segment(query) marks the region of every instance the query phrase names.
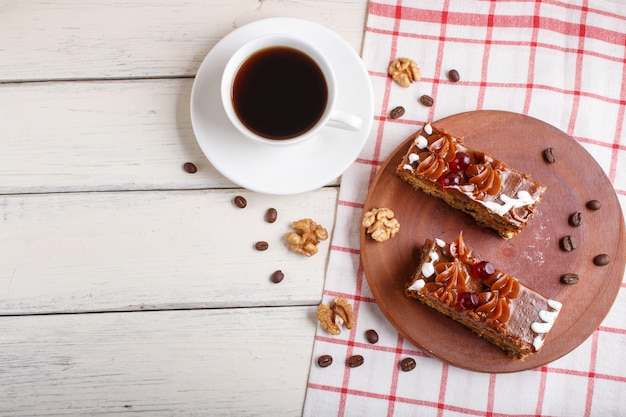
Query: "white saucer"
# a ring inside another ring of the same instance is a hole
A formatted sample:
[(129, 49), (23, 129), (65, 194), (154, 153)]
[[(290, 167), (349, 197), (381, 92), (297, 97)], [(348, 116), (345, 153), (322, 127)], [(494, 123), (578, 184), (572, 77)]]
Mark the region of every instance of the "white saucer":
[[(365, 144), (373, 123), (374, 101), (373, 90), (369, 76), (359, 56), (345, 40), (327, 28), (305, 20), (290, 18), (269, 18), (250, 23), (230, 33), (214, 46), (202, 63), (195, 78), (192, 90), (190, 107), (192, 124), (196, 138), (204, 154), (217, 170), (231, 181), (249, 190), (265, 194), (284, 195), (310, 191), (322, 187), (341, 175), (355, 160)], [(337, 82), (337, 108), (357, 115), (363, 119), (363, 127), (357, 132), (330, 127), (324, 127), (318, 136), (301, 144), (283, 147), (270, 146), (256, 143), (242, 136), (230, 123), (221, 104), (220, 93), (221, 74), (230, 56), (242, 45), (253, 38), (270, 33), (287, 33), (294, 34), (308, 41), (325, 54), (335, 71)]]

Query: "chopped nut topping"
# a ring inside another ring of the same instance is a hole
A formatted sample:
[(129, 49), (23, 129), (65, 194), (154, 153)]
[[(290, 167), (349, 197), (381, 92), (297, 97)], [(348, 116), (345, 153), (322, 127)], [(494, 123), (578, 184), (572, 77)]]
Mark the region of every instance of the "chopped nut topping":
[(394, 218), (394, 212), (388, 208), (375, 208), (365, 213), (362, 220), (362, 225), (375, 241), (383, 242), (391, 238), (399, 231), (400, 225), (397, 219)]
[(412, 82), (418, 82), (421, 78), (421, 72), (414, 60), (407, 58), (399, 58), (392, 62), (391, 62), (388, 68), (388, 72), (397, 83), (403, 87), (408, 88)]
[(328, 232), (324, 227), (307, 218), (292, 223), (292, 228), (296, 230), (296, 232), (290, 232), (285, 235), (288, 248), (295, 252), (309, 257), (316, 254), (318, 250), (317, 246), (319, 242), (328, 238)]
[(333, 335), (337, 335), (341, 333), (341, 326), (351, 329), (354, 327), (355, 321), (354, 313), (352, 307), (344, 297), (337, 297), (334, 301), (332, 308), (326, 304), (321, 304), (318, 306), (317, 317), (322, 327), (329, 333)]

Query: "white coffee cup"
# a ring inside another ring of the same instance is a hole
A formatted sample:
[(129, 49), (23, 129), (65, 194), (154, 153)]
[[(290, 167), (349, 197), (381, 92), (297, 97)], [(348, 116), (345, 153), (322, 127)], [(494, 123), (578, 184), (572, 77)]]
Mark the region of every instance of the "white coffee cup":
[[(256, 142), (270, 145), (281, 146), (300, 143), (316, 136), (324, 126), (355, 131), (361, 130), (363, 123), (362, 118), (336, 108), (336, 81), (332, 67), (321, 53), (309, 43), (293, 35), (287, 34), (269, 34), (249, 41), (237, 50), (228, 61), (223, 72), (221, 82), (221, 97), (224, 109), (231, 123), (246, 137)], [(292, 80), (281, 83), (276, 79), (283, 69), (285, 78)], [(296, 68), (305, 68), (294, 73), (287, 70), (292, 60)], [(280, 71), (264, 71), (263, 68), (275, 68), (280, 61)], [(314, 87), (323, 84), (326, 88), (326, 97), (322, 97), (322, 87)], [(303, 109), (309, 102), (314, 109)], [(313, 99), (302, 99), (311, 95)]]

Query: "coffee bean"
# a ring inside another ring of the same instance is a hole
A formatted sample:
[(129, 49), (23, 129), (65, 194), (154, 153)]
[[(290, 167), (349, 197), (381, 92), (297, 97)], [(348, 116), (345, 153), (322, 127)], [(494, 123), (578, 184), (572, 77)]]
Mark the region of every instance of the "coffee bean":
[(268, 242), (264, 241), (260, 241), (255, 243), (255, 249), (259, 251), (264, 251), (268, 249), (269, 247), (269, 246)]
[(568, 252), (574, 250), (576, 247), (575, 241), (573, 237), (568, 235), (568, 236), (563, 237), (560, 242), (560, 245), (561, 249)]
[(242, 196), (236, 196), (233, 201), (234, 201), (235, 206), (236, 206), (239, 208), (245, 208), (247, 205), (247, 200)]
[(394, 107), (389, 113), (389, 117), (393, 119), (398, 119), (404, 116), (404, 107), (400, 106), (396, 107)]
[(569, 224), (574, 227), (579, 227), (582, 223), (582, 214), (579, 212), (574, 212), (569, 216), (568, 221)]
[(333, 361), (333, 359), (331, 355), (321, 355), (318, 359), (318, 361), (317, 362), (319, 367), (324, 368), (325, 368), (331, 365)]
[(188, 173), (192, 173), (190, 174), (196, 173), (198, 169), (197, 169), (196, 165), (190, 162), (186, 162), (183, 166), (183, 169)]
[(429, 107), (433, 106), (434, 102), (433, 98), (427, 95), (422, 95), (419, 100), (423, 105)]
[(601, 207), (601, 203), (597, 200), (591, 200), (586, 203), (586, 207), (591, 210), (599, 210)]
[(566, 284), (571, 285), (575, 284), (579, 282), (579, 276), (576, 274), (572, 273), (568, 273), (563, 275), (562, 275), (560, 279), (562, 283)]
[(609, 255), (607, 254), (602, 254), (595, 256), (593, 260), (593, 263), (598, 266), (604, 266), (610, 263), (611, 260)]
[(543, 152), (544, 159), (549, 163), (552, 164), (556, 162), (556, 154), (554, 150), (555, 149), (548, 147), (550, 148), (546, 148)]
[(363, 365), (364, 361), (364, 357), (361, 355), (354, 355), (350, 357), (349, 357), (347, 361), (347, 365), (351, 368), (359, 367), (359, 366)]
[(409, 357), (403, 359), (400, 363), (400, 367), (402, 371), (407, 372), (412, 371), (416, 366), (416, 362), (413, 358)]
[(271, 281), (275, 283), (280, 283), (284, 278), (284, 273), (280, 270), (276, 270), (271, 276)]
[(372, 344), (376, 344), (378, 342), (379, 338), (378, 334), (375, 330), (371, 329), (369, 330), (367, 330), (365, 334), (367, 341)]
[(401, 117), (405, 114), (405, 111), (404, 107), (400, 106), (398, 106), (391, 110), (389, 117), (392, 119), (397, 119)]
[(266, 211), (265, 216), (265, 220), (269, 223), (274, 223), (277, 219), (278, 214), (276, 209), (274, 208), (270, 208)]
[(449, 80), (453, 82), (457, 82), (460, 80), (460, 76), (457, 70), (453, 69), (448, 72), (448, 76)]

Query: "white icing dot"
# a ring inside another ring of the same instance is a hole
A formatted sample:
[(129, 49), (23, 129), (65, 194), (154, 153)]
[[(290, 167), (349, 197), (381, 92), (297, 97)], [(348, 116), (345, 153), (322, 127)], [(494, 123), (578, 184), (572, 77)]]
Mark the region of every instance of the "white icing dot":
[(429, 135), (433, 134), (432, 133), (432, 127), (429, 123), (424, 126), (424, 131)]
[(421, 270), (422, 275), (427, 278), (433, 275), (435, 271), (434, 268), (433, 264), (427, 262), (422, 265)]
[(543, 336), (551, 330), (562, 306), (560, 302), (553, 300), (548, 300), (548, 306), (553, 310), (551, 311), (545, 310), (543, 309), (539, 311), (538, 316), (540, 321), (533, 322), (531, 325), (531, 329), (533, 332), (538, 334), (533, 341), (533, 346), (537, 352), (543, 344), (544, 338)]
[(552, 326), (552, 322), (533, 322), (531, 326), (531, 330), (536, 333), (538, 334), (542, 334), (547, 333), (549, 332)]
[(428, 142), (427, 139), (420, 135), (414, 141), (416, 145), (419, 149), (424, 149), (428, 146)]
[(548, 306), (557, 311), (560, 311), (562, 307), (562, 303), (559, 302), (555, 300), (548, 300)]
[(425, 283), (426, 282), (422, 279), (419, 279), (413, 283), (409, 288), (409, 290), (412, 290), (419, 291), (424, 287)]
[(541, 310), (539, 313), (539, 317), (542, 321), (547, 322), (553, 322), (556, 318), (558, 316), (558, 312), (550, 312), (545, 310)]
[(544, 337), (541, 335), (534, 337), (533, 344), (534, 350), (537, 351), (543, 346), (544, 342)]
[(405, 164), (403, 167), (403, 169), (411, 171), (413, 171), (413, 167), (409, 164)]
[(435, 241), (438, 246), (442, 248), (445, 246), (445, 241), (441, 240), (443, 239), (436, 238)]
[(416, 161), (420, 161), (418, 160), (420, 159), (418, 155), (414, 153), (410, 153), (408, 157), (409, 163), (411, 163), (411, 164)]

